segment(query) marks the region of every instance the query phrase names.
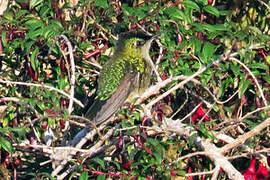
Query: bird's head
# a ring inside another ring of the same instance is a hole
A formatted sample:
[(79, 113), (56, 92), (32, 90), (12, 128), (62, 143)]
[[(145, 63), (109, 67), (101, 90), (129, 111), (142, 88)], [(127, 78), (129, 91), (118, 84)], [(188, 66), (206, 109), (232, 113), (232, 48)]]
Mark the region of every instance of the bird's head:
[(156, 35), (150, 35), (140, 30), (133, 30), (120, 34), (116, 47), (115, 52), (121, 52), (126, 55), (131, 56), (139, 56), (145, 59), (149, 57), (149, 52), (151, 45), (152, 41), (158, 36)]

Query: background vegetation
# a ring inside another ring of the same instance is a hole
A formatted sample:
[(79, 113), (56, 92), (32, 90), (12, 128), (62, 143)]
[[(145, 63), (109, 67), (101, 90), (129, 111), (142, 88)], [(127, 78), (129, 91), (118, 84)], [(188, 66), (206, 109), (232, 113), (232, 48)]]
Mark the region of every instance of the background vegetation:
[[(270, 3), (266, 0), (207, 0), (144, 1), (140, 0), (81, 0), (77, 1), (51, 0), (10, 0), (5, 10), (5, 1), (0, 1), (1, 12), (4, 11), (0, 19), (0, 143), (1, 158), (0, 173), (2, 179), (104, 179), (108, 178), (139, 179), (242, 179), (268, 179), (268, 167), (267, 160), (270, 146), (269, 119), (270, 98), (269, 94), (270, 76), (269, 72), (270, 56)], [(153, 74), (152, 85), (143, 96), (124, 106), (114, 118), (94, 129), (89, 133), (83, 129), (88, 121), (83, 118), (84, 106), (93, 101), (99, 71), (112, 53), (118, 34), (138, 27), (152, 33), (161, 32), (160, 40), (154, 42), (151, 51), (151, 56), (159, 72)]]

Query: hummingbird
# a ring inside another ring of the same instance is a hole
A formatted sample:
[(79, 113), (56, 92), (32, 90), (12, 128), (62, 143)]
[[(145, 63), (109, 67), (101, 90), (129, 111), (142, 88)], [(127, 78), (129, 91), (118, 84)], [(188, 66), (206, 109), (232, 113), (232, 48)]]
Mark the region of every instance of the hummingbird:
[(141, 30), (131, 30), (120, 34), (112, 57), (105, 63), (102, 69), (98, 78), (98, 85), (94, 102), (86, 112), (85, 117), (91, 120), (95, 125), (99, 125), (108, 119), (117, 112), (118, 109), (126, 102), (130, 102), (133, 98), (142, 94), (145, 90), (150, 84), (151, 77), (153, 69), (153, 64), (150, 57), (149, 52), (152, 42), (158, 35), (150, 35), (145, 32)]

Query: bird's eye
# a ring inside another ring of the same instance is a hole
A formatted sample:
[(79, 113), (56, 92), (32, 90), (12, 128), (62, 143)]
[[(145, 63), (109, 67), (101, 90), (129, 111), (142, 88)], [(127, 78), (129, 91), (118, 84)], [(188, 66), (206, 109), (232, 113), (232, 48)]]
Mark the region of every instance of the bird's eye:
[(134, 46), (138, 47), (143, 45), (144, 43), (144, 41), (140, 40), (134, 42)]

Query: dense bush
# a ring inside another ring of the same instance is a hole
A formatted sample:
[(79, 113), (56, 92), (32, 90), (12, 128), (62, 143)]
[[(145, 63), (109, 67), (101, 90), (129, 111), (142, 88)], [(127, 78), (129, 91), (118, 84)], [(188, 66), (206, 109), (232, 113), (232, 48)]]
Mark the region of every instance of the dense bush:
[[(270, 49), (270, 3), (266, 0), (246, 0), (242, 1), (202, 0), (156, 1), (92, 0), (68, 1), (26, 0), (10, 1), (6, 9), (0, 0), (0, 13), (5, 10), (0, 19), (0, 145), (1, 155), (0, 176), (5, 179), (52, 179), (59, 178), (102, 179), (118, 177), (125, 179), (180, 179), (185, 177), (189, 179), (237, 179), (241, 178), (268, 179), (267, 161), (269, 149), (269, 119)], [(153, 74), (151, 86), (141, 97), (125, 104), (112, 119), (88, 132), (84, 125), (90, 122), (83, 117), (84, 105), (89, 104), (93, 101), (97, 85), (96, 81), (102, 66), (112, 54), (117, 35), (131, 29), (142, 29), (151, 33), (161, 33), (160, 39), (152, 44), (151, 57), (159, 72)]]

